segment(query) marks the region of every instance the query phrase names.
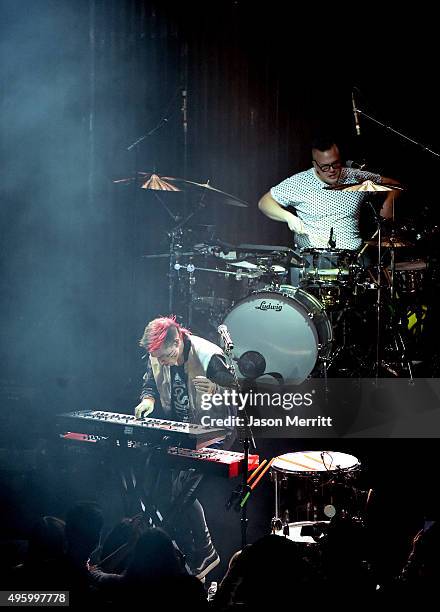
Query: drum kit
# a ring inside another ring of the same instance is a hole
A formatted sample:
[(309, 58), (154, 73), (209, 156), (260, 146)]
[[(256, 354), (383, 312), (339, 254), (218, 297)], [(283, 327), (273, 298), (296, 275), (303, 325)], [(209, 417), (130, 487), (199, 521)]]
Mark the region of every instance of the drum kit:
[[(409, 304), (421, 299), (428, 263), (419, 259), (394, 261), (395, 251), (409, 246), (407, 241), (384, 238), (381, 245), (390, 264), (382, 254), (380, 268), (363, 266), (364, 253), (339, 249), (306, 249), (299, 252), (287, 248), (268, 245), (223, 245), (214, 242), (202, 247), (205, 257), (210, 259), (210, 264), (196, 265), (194, 255), (186, 268), (191, 276), (198, 274), (197, 284), (190, 278), (190, 325), (199, 327), (204, 335), (215, 341), (218, 324), (226, 325), (234, 341), (239, 368), (243, 378), (257, 378), (260, 383), (281, 382), (296, 385), (311, 377), (382, 376), (412, 376), (412, 369), (407, 349), (407, 310)], [(264, 357), (264, 371), (259, 366), (253, 374), (240, 368), (241, 357), (252, 353)], [(200, 245), (196, 245), (194, 251), (201, 251)]]
[[(147, 259), (168, 258), (168, 308), (170, 312), (181, 312), (192, 331), (217, 342), (217, 326), (225, 324), (234, 340), (240, 374), (243, 379), (258, 378), (258, 382), (298, 384), (311, 377), (365, 377), (412, 376), (411, 356), (408, 352), (408, 311), (418, 311), (412, 305), (421, 303), (430, 270), (427, 258), (399, 256), (414, 249), (415, 244), (393, 223), (387, 228), (376, 213), (377, 229), (358, 251), (339, 249), (329, 240), (329, 248), (310, 248), (299, 251), (283, 246), (251, 244), (230, 244), (215, 236), (215, 226), (188, 226), (209, 197), (228, 206), (246, 207), (247, 203), (210, 185), (151, 173), (138, 173), (137, 177), (114, 181), (120, 183), (133, 183), (157, 196), (166, 190), (197, 194), (198, 203), (185, 218), (172, 216), (177, 225), (169, 232), (169, 252), (144, 255)], [(326, 188), (369, 192), (372, 199), (384, 191), (404, 189), (396, 185), (378, 185), (368, 180), (361, 183), (330, 186)], [(239, 357), (243, 356), (256, 355), (254, 370), (248, 367), (250, 361)], [(366, 260), (375, 261), (373, 266), (366, 265)]]

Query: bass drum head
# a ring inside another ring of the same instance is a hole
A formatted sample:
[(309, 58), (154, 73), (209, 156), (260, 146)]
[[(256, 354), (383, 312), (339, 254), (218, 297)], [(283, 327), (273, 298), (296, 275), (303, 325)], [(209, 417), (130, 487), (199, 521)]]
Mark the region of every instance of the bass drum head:
[(322, 346), (331, 344), (331, 326), (321, 304), (314, 297), (302, 290), (292, 288), (289, 296), (282, 292), (262, 291), (252, 294), (235, 305), (225, 318), (224, 323), (227, 327), (234, 343), (234, 354), (238, 361), (238, 369), (242, 378), (258, 378), (259, 382), (266, 384), (301, 384), (311, 373), (315, 367)]

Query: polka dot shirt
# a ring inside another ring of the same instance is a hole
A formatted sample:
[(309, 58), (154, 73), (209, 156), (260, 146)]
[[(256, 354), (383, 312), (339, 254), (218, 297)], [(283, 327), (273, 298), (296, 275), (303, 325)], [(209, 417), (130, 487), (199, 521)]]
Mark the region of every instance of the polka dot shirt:
[[(326, 184), (317, 176), (316, 171), (312, 168), (296, 174), (286, 179), (270, 190), (272, 197), (281, 205), (285, 207), (289, 205), (294, 207), (299, 218), (303, 221), (307, 235), (295, 235), (295, 243), (300, 249), (309, 248), (328, 248), (330, 233), (333, 227), (333, 239), (336, 243), (335, 248), (340, 249), (358, 249), (362, 243), (359, 231), (359, 222), (361, 205), (367, 199), (369, 194), (365, 192), (348, 192), (325, 190)], [(347, 183), (361, 182), (367, 180), (379, 183), (381, 179), (380, 175), (351, 168), (342, 168), (338, 183)]]

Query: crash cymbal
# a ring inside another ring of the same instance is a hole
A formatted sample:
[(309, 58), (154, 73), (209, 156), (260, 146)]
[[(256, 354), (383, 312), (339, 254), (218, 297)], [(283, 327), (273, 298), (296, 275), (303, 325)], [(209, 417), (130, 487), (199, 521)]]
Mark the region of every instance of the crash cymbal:
[(179, 178), (159, 175), (154, 173), (138, 172), (138, 178), (130, 177), (113, 181), (115, 183), (128, 183), (138, 181), (142, 189), (158, 191), (168, 191), (179, 192), (193, 190), (191, 189), (201, 190), (203, 196), (207, 195), (214, 196), (221, 200), (224, 204), (240, 207), (248, 207), (247, 203), (233, 195), (220, 190), (211, 186), (208, 182), (204, 183), (200, 183)]
[(401, 185), (381, 184), (375, 183), (371, 180), (367, 180), (362, 182), (357, 183), (328, 185), (323, 189), (330, 190), (349, 192), (355, 192), (359, 191), (364, 192), (374, 192), (391, 191), (395, 190), (399, 191), (403, 191), (404, 189)]
[[(414, 243), (397, 236), (395, 237), (383, 237), (381, 240), (381, 246), (385, 247), (396, 248), (409, 247), (413, 247)], [(377, 246), (378, 242), (377, 240), (370, 240), (365, 243), (372, 246)]]
[(160, 177), (158, 174), (139, 172), (137, 177), (131, 177), (115, 180), (112, 182), (123, 184), (132, 183), (138, 180), (141, 188), (159, 191), (172, 191), (177, 192), (183, 190), (170, 182), (171, 181), (178, 180), (171, 177)]

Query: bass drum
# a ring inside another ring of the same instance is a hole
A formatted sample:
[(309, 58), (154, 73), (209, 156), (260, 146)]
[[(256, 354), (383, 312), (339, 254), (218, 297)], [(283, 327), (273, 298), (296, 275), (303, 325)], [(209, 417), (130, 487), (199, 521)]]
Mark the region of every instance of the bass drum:
[(260, 382), (270, 384), (300, 384), (311, 375), (318, 374), (323, 362), (330, 356), (332, 344), (332, 327), (323, 306), (314, 296), (299, 288), (282, 285), (279, 291), (267, 290), (255, 292), (239, 302), (231, 309), (224, 320), (234, 343), (234, 352), (242, 379), (256, 379)]

